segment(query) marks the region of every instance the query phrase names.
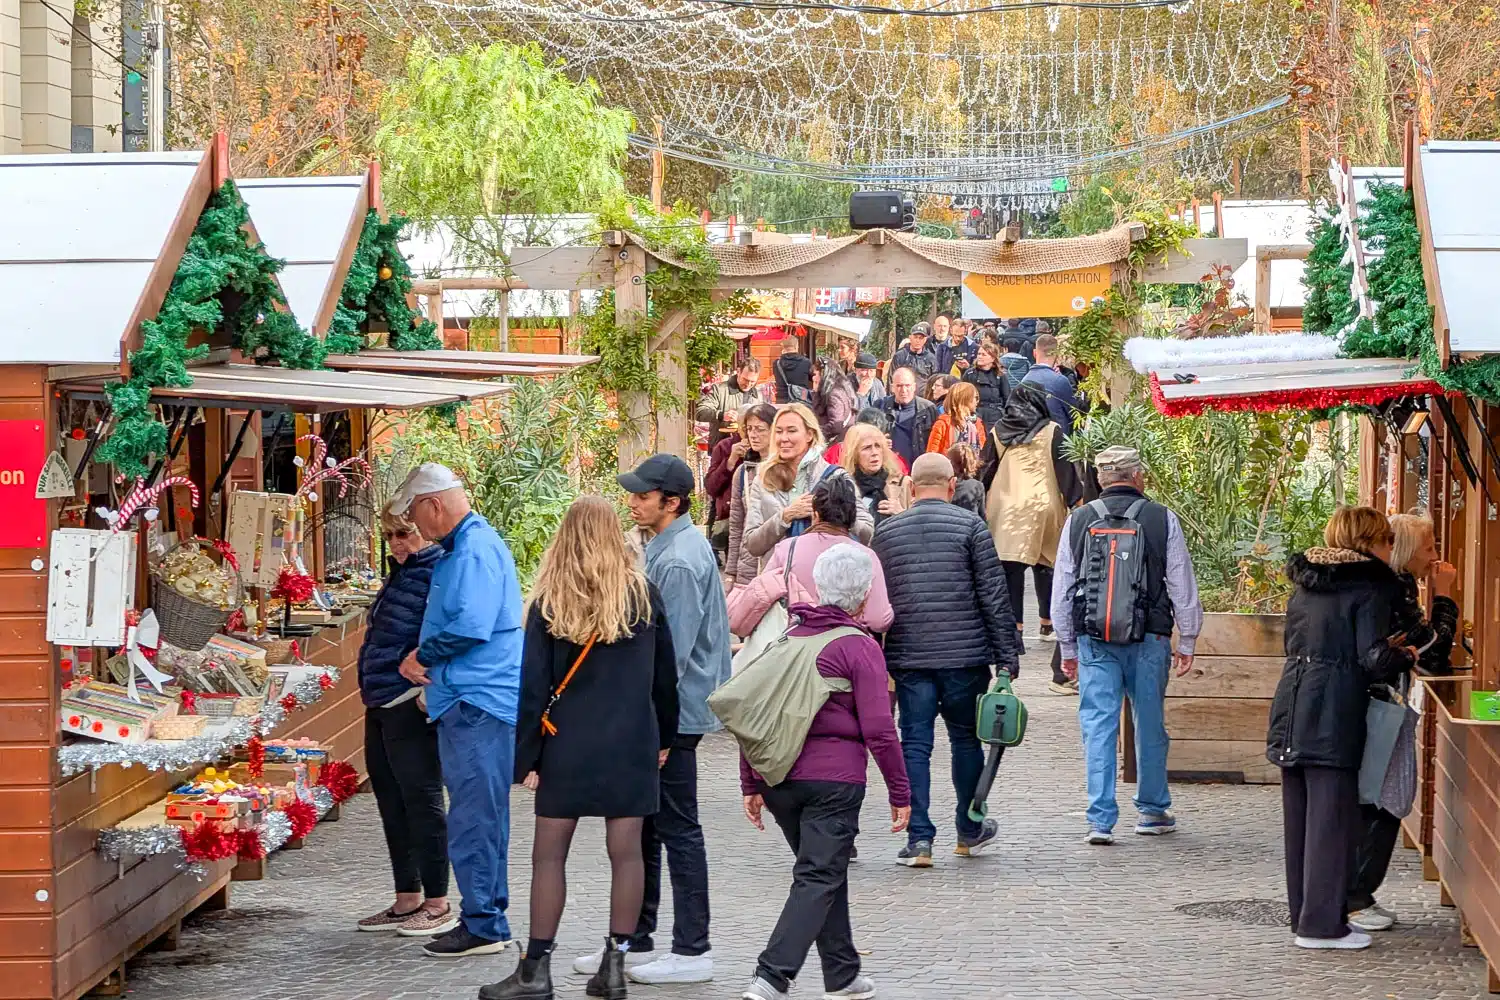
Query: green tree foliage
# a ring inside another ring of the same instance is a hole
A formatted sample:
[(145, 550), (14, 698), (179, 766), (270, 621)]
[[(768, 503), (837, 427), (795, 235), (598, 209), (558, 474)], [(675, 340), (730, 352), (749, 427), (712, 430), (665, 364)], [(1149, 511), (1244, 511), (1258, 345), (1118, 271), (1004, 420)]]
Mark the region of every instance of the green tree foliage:
[(406, 77), (391, 83), (381, 107), (382, 124), (374, 140), (384, 164), (388, 200), (422, 228), (441, 222), (452, 227), (465, 262), (483, 266), (505, 261), (508, 244), (545, 242), (558, 213), (592, 212), (623, 195), (622, 165), (633, 120), (629, 112), (603, 103), (594, 82), (573, 83), (533, 45), (518, 46), (500, 42), (438, 57), (426, 43), (418, 42), (408, 58)]
[(710, 201), (710, 207), (716, 216), (736, 215), (742, 223), (753, 224), (758, 218), (777, 225), (778, 232), (809, 232), (813, 227), (833, 235), (849, 233), (848, 216), (850, 195), (855, 191), (855, 186), (807, 178), (788, 173), (767, 174), (748, 171), (738, 171), (715, 191)]
[(456, 423), (429, 409), (408, 414), (396, 434), (389, 435), (385, 450), (376, 454), (378, 489), (392, 494), (412, 467), (433, 460), (451, 467), (465, 482), (474, 508), (502, 534), (512, 552), (523, 587), (529, 585), (544, 550), (574, 498), (591, 489), (611, 494), (613, 466), (596, 452), (598, 429), (606, 425), (607, 404), (591, 386), (568, 375), (549, 379), (515, 378), (512, 391), (496, 404), (473, 404)]

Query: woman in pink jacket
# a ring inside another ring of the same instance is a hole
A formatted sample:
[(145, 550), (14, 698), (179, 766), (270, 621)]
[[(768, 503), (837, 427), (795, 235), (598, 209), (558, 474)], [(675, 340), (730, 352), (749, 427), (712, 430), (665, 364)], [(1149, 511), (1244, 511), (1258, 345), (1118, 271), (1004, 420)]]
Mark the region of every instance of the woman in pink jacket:
[[(826, 477), (812, 492), (812, 526), (803, 534), (780, 541), (771, 552), (763, 569), (752, 581), (729, 595), (728, 607), (731, 632), (746, 637), (754, 630), (769, 609), (778, 602), (820, 604), (812, 569), (819, 556), (836, 545), (847, 544), (864, 547), (849, 534), (857, 519), (858, 501), (852, 481), (845, 475)], [(859, 623), (875, 633), (885, 632), (894, 620), (880, 564), (877, 558), (874, 562), (874, 577), (864, 609), (858, 617)], [(791, 561), (791, 574), (785, 573), (788, 557)]]

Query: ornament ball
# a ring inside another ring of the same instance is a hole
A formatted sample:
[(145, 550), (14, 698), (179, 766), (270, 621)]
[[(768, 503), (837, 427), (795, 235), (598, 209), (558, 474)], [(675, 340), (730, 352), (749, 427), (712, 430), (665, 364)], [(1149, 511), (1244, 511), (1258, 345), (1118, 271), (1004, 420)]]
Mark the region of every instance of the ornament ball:
[(388, 266), (383, 266), (379, 269), (378, 274), (380, 280), (389, 280), (393, 275), (393, 270)]

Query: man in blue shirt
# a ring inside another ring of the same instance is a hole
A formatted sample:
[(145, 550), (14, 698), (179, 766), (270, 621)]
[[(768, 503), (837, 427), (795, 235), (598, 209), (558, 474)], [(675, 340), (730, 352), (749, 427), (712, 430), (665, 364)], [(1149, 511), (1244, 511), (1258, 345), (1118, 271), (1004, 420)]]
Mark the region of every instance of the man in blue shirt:
[(1037, 338), (1035, 346), (1036, 361), (1021, 381), (1037, 384), (1046, 391), (1048, 412), (1066, 434), (1072, 434), (1075, 419), (1085, 411), (1086, 407), (1084, 400), (1080, 398), (1072, 381), (1057, 369), (1059, 348), (1057, 338), (1047, 332)]
[[(642, 843), (646, 872), (643, 906), (627, 958), (627, 976), (638, 983), (656, 984), (708, 982), (714, 975), (710, 942), (707, 856), (698, 807), (696, 751), (702, 736), (723, 727), (707, 706), (707, 697), (731, 676), (727, 608), (717, 562), (707, 538), (693, 523), (688, 511), (695, 482), (691, 469), (678, 457), (659, 453), (644, 460), (634, 471), (619, 476), (635, 524), (652, 535), (644, 551), (646, 577), (660, 590), (676, 657), (680, 711), (679, 733), (659, 774), (660, 811), (646, 821)], [(672, 887), (674, 921), (671, 952), (658, 958), (652, 955), (660, 896), (661, 851), (665, 845)], [(574, 971), (589, 973), (598, 968), (599, 952), (575, 960)], [(643, 964), (629, 965), (632, 958), (648, 957)]]
[(445, 551), (434, 567), (418, 648), (401, 663), (401, 674), (424, 688), (429, 719), (436, 723), (443, 776), (449, 795), (448, 833), (450, 858), (462, 896), (462, 920), (455, 929), (430, 941), (423, 950), (430, 956), (446, 958), (500, 952), (512, 938), (506, 917), (510, 786), (513, 782), (515, 737), (523, 638), (521, 593), (515, 567), (506, 544), (484, 518), (472, 512), (461, 481), (450, 469), (435, 463), (419, 465), (399, 490), (390, 509), (411, 519), (425, 538), (434, 539)]

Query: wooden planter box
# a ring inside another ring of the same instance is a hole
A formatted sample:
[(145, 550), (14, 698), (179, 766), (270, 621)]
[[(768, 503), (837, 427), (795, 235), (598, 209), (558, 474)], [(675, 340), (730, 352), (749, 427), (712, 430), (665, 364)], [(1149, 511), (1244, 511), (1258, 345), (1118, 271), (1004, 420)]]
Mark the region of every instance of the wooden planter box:
[(1403, 838), (1406, 847), (1418, 851), (1422, 859), (1423, 877), (1434, 882), (1439, 876), (1432, 850), (1438, 776), (1436, 761), (1438, 706), (1444, 700), (1453, 706), (1455, 685), (1469, 684), (1473, 674), (1465, 672), (1453, 676), (1424, 678), (1418, 681), (1411, 700), (1420, 713), (1415, 737), (1417, 764), (1417, 790), (1411, 811), (1402, 821)]
[(1500, 845), (1500, 722), (1483, 722), (1467, 718), (1472, 681), (1462, 680), (1428, 690), (1435, 695), (1434, 805), (1432, 811), (1432, 853), (1445, 897), (1460, 909), (1462, 928), (1487, 959), (1489, 991), (1500, 992)]
[[(1170, 676), (1165, 707), (1166, 726), (1171, 739), (1168, 762), (1169, 777), (1175, 781), (1239, 783), (1280, 783), (1280, 769), (1265, 759), (1265, 743), (1271, 700), (1284, 665), (1284, 615), (1208, 613), (1198, 640), (1193, 669), (1185, 677)], [(1137, 780), (1133, 725), (1127, 704), (1121, 729), (1123, 776), (1128, 783)]]

